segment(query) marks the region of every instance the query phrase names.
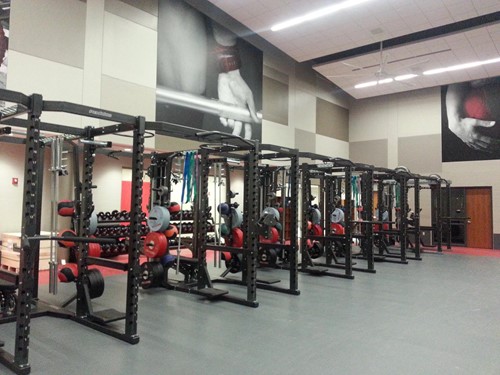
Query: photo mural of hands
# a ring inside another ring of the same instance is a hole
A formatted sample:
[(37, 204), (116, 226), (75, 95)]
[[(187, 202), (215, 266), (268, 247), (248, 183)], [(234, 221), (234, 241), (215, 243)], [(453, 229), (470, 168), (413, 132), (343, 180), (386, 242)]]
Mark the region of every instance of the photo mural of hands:
[(211, 131), (220, 131), (250, 139), (261, 140), (262, 116), (259, 112), (262, 107), (262, 84), (263, 56), (262, 52), (230, 31), (181, 0), (162, 0), (159, 4), (157, 80), (156, 101), (156, 119)]
[[(235, 70), (225, 73), (220, 73), (218, 79), (218, 88), (219, 100), (240, 107), (248, 109), (251, 117), (254, 123), (259, 123), (260, 121), (255, 110), (253, 94), (248, 86), (241, 76), (239, 70)], [(252, 139), (252, 123), (244, 122), (225, 117), (219, 117), (222, 125), (230, 127), (233, 135), (242, 136), (246, 139)], [(242, 129), (244, 125), (244, 133), (242, 134)]]
[(469, 147), (475, 150), (488, 153), (498, 152), (500, 149), (500, 132), (498, 131), (500, 124), (497, 125), (500, 105), (500, 86), (493, 81), (489, 80), (481, 80), (471, 82), (452, 84), (448, 86), (446, 97), (446, 111), (448, 123), (448, 128)]

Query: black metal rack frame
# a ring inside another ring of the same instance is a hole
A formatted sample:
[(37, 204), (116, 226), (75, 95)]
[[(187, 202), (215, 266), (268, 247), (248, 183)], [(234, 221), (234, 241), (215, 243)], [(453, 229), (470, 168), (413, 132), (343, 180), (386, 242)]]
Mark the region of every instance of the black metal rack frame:
[[(258, 249), (257, 222), (259, 214), (258, 209), (258, 165), (260, 145), (257, 141), (246, 140), (241, 137), (216, 131), (205, 131), (171, 123), (161, 122), (146, 122), (146, 129), (177, 138), (184, 138), (202, 143), (198, 149), (199, 163), (199, 175), (197, 195), (194, 206), (194, 227), (193, 246), (194, 252), (197, 256), (198, 280), (196, 287), (180, 285), (170, 287), (173, 289), (203, 296), (210, 299), (217, 299), (252, 307), (258, 307), (257, 295), (257, 259)], [(243, 248), (216, 245), (207, 243), (209, 212), (208, 182), (210, 165), (216, 162), (226, 162), (228, 158), (239, 160), (244, 166), (244, 202), (243, 209), (245, 213), (242, 224), (243, 236)], [(206, 255), (207, 250), (214, 251), (220, 251), (242, 254), (244, 263), (241, 282), (224, 279), (211, 280), (207, 266)], [(212, 288), (215, 282), (236, 284), (246, 286), (246, 298), (230, 295), (228, 291)]]
[[(12, 354), (0, 348), (0, 362), (18, 374), (27, 374), (32, 370), (28, 360), (29, 347), (30, 321), (32, 317), (47, 316), (71, 319), (77, 322), (127, 342), (134, 344), (140, 340), (137, 331), (138, 289), (139, 285), (139, 235), (142, 189), (143, 150), (145, 122), (143, 117), (135, 117), (101, 109), (72, 103), (55, 101), (44, 101), (41, 95), (35, 94), (29, 96), (9, 90), (0, 90), (0, 100), (16, 104), (18, 109), (13, 116), (28, 113), (28, 120), (11, 117), (2, 117), (0, 122), (13, 126), (26, 129), (26, 137), (21, 143), (25, 144), (25, 163), (23, 197), (20, 261), (20, 272), (18, 276), (17, 308), (15, 317), (4, 318), (0, 323), (16, 322), (15, 352)], [(133, 180), (131, 202), (132, 214), (130, 242), (128, 251), (126, 312), (118, 317), (116, 310), (93, 311), (89, 293), (88, 266), (87, 258), (88, 248), (89, 221), (92, 208), (92, 177), (95, 147), (91, 144), (94, 137), (127, 131), (133, 131), (132, 176)], [(47, 304), (37, 299), (38, 293), (38, 265), (40, 240), (57, 240), (57, 236), (44, 238), (40, 236), (41, 217), (41, 202), (43, 179), (43, 144), (40, 131), (62, 134), (72, 139), (84, 139), (91, 142), (84, 145), (84, 168), (81, 189), (80, 221), (76, 241), (80, 243), (80, 255), (78, 263), (79, 273), (77, 281), (77, 304), (76, 313)], [(87, 127), (82, 129), (69, 126), (45, 123), (40, 120), (41, 112), (61, 112), (113, 122), (117, 124), (101, 127)], [(124, 331), (106, 323), (125, 318)]]
[[(300, 291), (298, 287), (298, 232), (297, 228), (298, 218), (298, 203), (299, 195), (298, 191), (299, 181), (299, 153), (298, 149), (285, 148), (280, 146), (269, 144), (261, 144), (259, 160), (275, 160), (279, 159), (282, 161), (286, 160), (287, 167), (260, 166), (261, 172), (265, 169), (269, 171), (283, 168), (282, 173), (288, 173), (289, 188), (290, 196), (282, 195), (282, 206), (289, 209), (287, 213), (290, 222), (289, 235), (290, 239), (288, 245), (285, 240), (279, 244), (273, 244), (259, 243), (259, 247), (266, 248), (278, 249), (288, 254), (287, 262), (283, 269), (289, 270), (289, 284), (288, 288), (279, 287), (265, 282), (260, 282), (259, 277), (257, 280), (257, 287), (263, 289), (295, 295), (299, 295)], [(267, 194), (267, 190), (269, 186), (268, 181), (261, 181), (261, 197), (260, 202), (264, 207), (264, 198)], [(283, 223), (283, 234), (285, 231), (285, 227), (286, 223)], [(284, 191), (285, 187), (281, 190)]]

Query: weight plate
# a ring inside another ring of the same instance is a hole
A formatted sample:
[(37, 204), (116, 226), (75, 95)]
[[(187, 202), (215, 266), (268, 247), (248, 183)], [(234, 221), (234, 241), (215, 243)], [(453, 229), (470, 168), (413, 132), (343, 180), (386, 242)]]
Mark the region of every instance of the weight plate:
[(163, 233), (155, 232), (150, 232), (146, 237), (144, 241), (144, 255), (150, 258), (158, 258), (162, 257), (166, 253), (168, 246), (168, 241), (166, 237)]
[(269, 227), (269, 229), (266, 236), (260, 236), (260, 239), (259, 239), (261, 243), (275, 243), (279, 241), (279, 234), (278, 230), (274, 227)]
[(279, 210), (273, 207), (267, 207), (262, 211), (261, 216), (263, 216), (267, 214), (272, 214), (277, 221), (281, 220), (280, 219), (280, 215)]
[(323, 236), (323, 230), (321, 226), (322, 225), (317, 224), (313, 224), (312, 229), (312, 234), (315, 236)]
[(67, 240), (58, 240), (59, 247), (60, 246), (66, 248), (70, 248), (76, 246), (75, 242), (71, 241), (70, 238), (72, 237), (76, 237), (76, 233), (73, 230), (67, 229), (60, 232), (59, 231), (58, 237), (64, 237), (69, 239)]
[(230, 227), (235, 228), (240, 227), (243, 221), (243, 217), (242, 212), (234, 208), (231, 208), (231, 222), (232, 226)]
[(91, 215), (89, 221), (90, 219), (89, 228), (89, 233), (90, 235), (94, 235), (96, 233), (98, 225), (98, 219), (97, 214), (94, 210)]
[(239, 228), (233, 228), (231, 232), (231, 236), (232, 238), (229, 244), (229, 246), (236, 247), (240, 248), (243, 247), (243, 231)]
[(164, 232), (168, 227), (170, 223), (170, 213), (165, 207), (156, 205), (151, 209), (147, 222), (149, 227), (152, 232)]
[(321, 220), (321, 214), (320, 210), (315, 208), (316, 209), (312, 209), (311, 216), (311, 220), (313, 224), (320, 224)]
[(335, 223), (331, 223), (331, 231), (335, 234), (344, 234), (345, 232), (344, 228), (341, 224)]

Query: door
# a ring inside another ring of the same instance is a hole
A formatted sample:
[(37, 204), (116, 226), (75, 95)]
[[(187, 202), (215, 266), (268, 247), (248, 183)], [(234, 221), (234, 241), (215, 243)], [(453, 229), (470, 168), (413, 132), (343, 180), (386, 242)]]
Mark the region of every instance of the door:
[(470, 219), (467, 223), (467, 247), (476, 248), (483, 248), (492, 249), (492, 244), (493, 231), (492, 224), (492, 192), (491, 187), (482, 187), (474, 188), (468, 187), (466, 190), (466, 207), (467, 215)]

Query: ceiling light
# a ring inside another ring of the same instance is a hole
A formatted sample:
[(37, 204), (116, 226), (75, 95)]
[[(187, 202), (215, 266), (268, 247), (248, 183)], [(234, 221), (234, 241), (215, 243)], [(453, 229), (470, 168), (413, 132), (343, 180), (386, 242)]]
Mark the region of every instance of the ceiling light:
[(370, 0), (347, 0), (340, 3), (323, 8), (317, 10), (298, 17), (293, 18), (287, 21), (282, 22), (275, 25), (271, 27), (272, 32), (278, 31), (290, 27), (306, 22), (328, 15), (343, 9), (357, 5)]
[(6, 6), (2, 7), (2, 10), (9, 10), (10, 8), (10, 6)]
[(357, 88), (362, 88), (369, 87), (377, 85), (378, 82), (376, 81), (369, 81), (371, 82), (367, 82), (355, 85), (354, 88), (359, 89)]
[(437, 74), (445, 72), (466, 69), (489, 64), (496, 63), (500, 62), (500, 58), (496, 58), (492, 59), (467, 63), (451, 66), (443, 68), (434, 69), (423, 72), (424, 75), (430, 75)]
[(393, 78), (388, 78), (384, 79), (380, 80), (379, 79), (378, 84), (382, 84), (389, 83), (393, 82)]
[(133, 150), (129, 148), (126, 148), (122, 150), (125, 152), (130, 152)]
[(397, 76), (393, 79), (397, 81), (402, 81), (410, 79), (419, 76), (416, 74), (406, 74), (404, 75)]

